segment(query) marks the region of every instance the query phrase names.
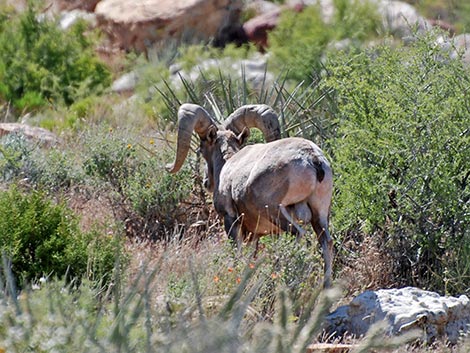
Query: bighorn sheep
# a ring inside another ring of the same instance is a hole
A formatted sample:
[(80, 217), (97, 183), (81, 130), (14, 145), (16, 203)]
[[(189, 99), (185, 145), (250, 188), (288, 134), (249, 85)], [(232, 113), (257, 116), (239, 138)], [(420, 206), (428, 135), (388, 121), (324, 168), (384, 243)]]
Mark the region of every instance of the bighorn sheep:
[[(268, 105), (246, 105), (239, 108), (229, 116), (223, 125), (218, 125), (203, 107), (193, 104), (182, 104), (178, 112), (178, 129), (176, 157), (174, 163), (167, 166), (168, 172), (177, 173), (183, 165), (189, 150), (193, 130), (200, 136), (200, 150), (206, 162), (206, 176), (204, 184), (209, 191), (213, 192), (214, 205), (217, 212), (223, 219), (227, 235), (240, 245), (241, 238), (249, 233), (259, 236), (287, 231), (302, 237), (306, 232), (301, 225), (311, 223), (321, 245), (325, 264), (324, 286), (330, 286), (332, 271), (333, 243), (328, 227), (332, 189), (332, 173), (329, 163), (318, 146), (311, 141), (301, 138), (288, 138), (280, 139), (280, 128), (277, 115)], [(262, 131), (268, 143), (250, 145), (242, 147), (251, 127), (256, 127)]]

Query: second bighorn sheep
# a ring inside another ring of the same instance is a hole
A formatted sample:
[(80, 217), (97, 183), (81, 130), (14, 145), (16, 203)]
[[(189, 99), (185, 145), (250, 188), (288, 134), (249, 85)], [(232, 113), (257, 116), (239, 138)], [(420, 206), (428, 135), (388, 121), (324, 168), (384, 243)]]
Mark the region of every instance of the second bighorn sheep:
[[(306, 232), (301, 225), (311, 223), (321, 245), (325, 264), (324, 286), (330, 286), (332, 274), (333, 243), (328, 228), (333, 181), (332, 172), (329, 163), (318, 146), (311, 141), (301, 138), (288, 138), (280, 139), (280, 128), (277, 115), (268, 105), (245, 105), (233, 112), (222, 125), (217, 124), (207, 111), (199, 105), (191, 104), (182, 104), (178, 112), (178, 129), (176, 157), (173, 164), (166, 166), (170, 173), (177, 173), (182, 166), (190, 149), (191, 135), (194, 130), (200, 137), (200, 150), (206, 162), (206, 172), (205, 185), (213, 194), (214, 205), (217, 212), (223, 219), (225, 230), (230, 238), (239, 245), (243, 237), (251, 233), (255, 237), (287, 231), (302, 237)], [(268, 143), (242, 146), (248, 136), (250, 127), (256, 127), (262, 131)]]

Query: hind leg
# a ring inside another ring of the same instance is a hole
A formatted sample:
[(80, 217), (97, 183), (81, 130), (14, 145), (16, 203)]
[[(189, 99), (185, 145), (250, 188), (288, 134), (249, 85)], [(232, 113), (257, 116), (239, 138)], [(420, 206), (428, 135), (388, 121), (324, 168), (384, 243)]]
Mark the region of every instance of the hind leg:
[(293, 218), (284, 205), (280, 204), (279, 207), (280, 212), (287, 222), (282, 222), (282, 220), (279, 221), (281, 221), (281, 225), (284, 230), (287, 230), (296, 235), (298, 239), (305, 236), (306, 232), (301, 226), (301, 225), (297, 223), (295, 219)]
[(235, 246), (235, 244), (236, 244), (239, 251), (241, 251), (242, 244), (243, 240), (241, 225), (242, 221), (241, 216), (235, 217), (230, 216), (227, 214), (225, 215), (224, 216), (224, 226), (226, 233)]
[(333, 251), (333, 240), (329, 232), (328, 227), (328, 217), (320, 218), (315, 213), (312, 221), (312, 225), (317, 236), (319, 242), (322, 248), (322, 253), (324, 261), (324, 287), (327, 288), (331, 287), (332, 281), (332, 273)]

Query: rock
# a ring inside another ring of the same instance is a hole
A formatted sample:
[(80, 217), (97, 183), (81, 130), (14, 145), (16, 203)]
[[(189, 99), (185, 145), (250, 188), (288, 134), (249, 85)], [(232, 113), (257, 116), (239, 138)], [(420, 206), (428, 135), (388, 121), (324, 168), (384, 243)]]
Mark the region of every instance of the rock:
[(50, 6), (54, 7), (57, 12), (65, 11), (80, 10), (88, 12), (93, 12), (96, 6), (100, 0), (52, 0)]
[(63, 31), (69, 28), (79, 20), (84, 20), (93, 27), (96, 27), (97, 24), (96, 15), (92, 13), (77, 9), (70, 11), (62, 11), (60, 17), (59, 22), (59, 26)]
[(380, 321), (386, 322), (388, 335), (398, 335), (415, 328), (423, 330), (424, 336), (429, 343), (437, 338), (447, 339), (452, 343), (456, 343), (461, 335), (470, 332), (470, 299), (463, 294), (459, 297), (441, 296), (437, 293), (427, 291), (412, 287), (406, 287), (399, 289), (386, 289), (374, 291), (366, 291), (352, 300), (349, 305), (340, 307), (326, 318), (326, 331), (331, 335), (341, 336), (346, 333), (358, 336), (365, 335), (371, 326)]
[(466, 34), (461, 34), (454, 37), (451, 41), (454, 52), (454, 57), (460, 56), (463, 62), (467, 67), (470, 66), (470, 34), (468, 33), (464, 33)]
[(129, 92), (133, 91), (138, 81), (138, 76), (136, 72), (130, 72), (123, 75), (117, 79), (112, 83), (111, 90), (114, 92), (120, 93)]
[[(448, 54), (451, 59), (461, 59), (464, 66), (469, 67), (470, 65), (470, 34), (464, 33), (454, 37), (450, 37), (445, 34), (440, 35), (436, 40), (436, 44), (439, 46), (443, 53)], [(447, 56), (441, 55), (436, 57), (442, 61), (447, 61)]]
[(59, 141), (58, 137), (54, 134), (48, 130), (38, 127), (34, 127), (26, 124), (20, 123), (0, 123), (0, 137), (13, 133), (18, 133), (23, 134), (26, 138), (37, 141), (42, 144), (46, 146), (51, 146), (58, 143)]
[(265, 13), (259, 15), (247, 21), (243, 24), (243, 28), (250, 42), (253, 42), (262, 52), (266, 49), (268, 45), (267, 40), (268, 36), (268, 32), (275, 28), (277, 26), (282, 9), (281, 7), (277, 7)]
[(247, 4), (246, 3), (245, 10), (249, 13), (254, 13), (255, 15), (254, 17), (270, 12), (279, 8), (279, 7), (280, 6), (273, 2), (265, 0), (256, 0)]
[(409, 4), (402, 1), (381, 0), (377, 2), (379, 14), (381, 17), (383, 26), (386, 32), (398, 38), (407, 40), (412, 35), (415, 28), (418, 32), (422, 32), (431, 29), (431, 24), (424, 17), (420, 16), (416, 8)]
[(114, 45), (123, 49), (135, 49), (143, 53), (156, 42), (174, 38), (180, 38), (185, 34), (190, 33), (192, 38), (206, 40), (217, 36), (222, 26), (229, 26), (237, 22), (242, 6), (242, 0), (137, 0), (133, 1), (119, 0), (102, 0), (97, 5), (95, 11), (98, 18), (99, 27), (107, 34)]

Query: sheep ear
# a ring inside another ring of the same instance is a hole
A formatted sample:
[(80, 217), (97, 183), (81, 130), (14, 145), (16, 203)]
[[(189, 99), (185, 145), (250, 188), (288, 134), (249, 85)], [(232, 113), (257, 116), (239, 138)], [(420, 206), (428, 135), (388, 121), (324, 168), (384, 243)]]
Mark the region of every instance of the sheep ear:
[(209, 127), (206, 138), (207, 142), (211, 145), (214, 143), (217, 137), (217, 128), (214, 126), (210, 126), (212, 127)]
[(237, 137), (238, 141), (239, 141), (240, 145), (243, 145), (246, 141), (250, 135), (250, 129), (248, 127), (244, 127), (242, 131)]

